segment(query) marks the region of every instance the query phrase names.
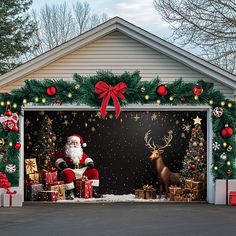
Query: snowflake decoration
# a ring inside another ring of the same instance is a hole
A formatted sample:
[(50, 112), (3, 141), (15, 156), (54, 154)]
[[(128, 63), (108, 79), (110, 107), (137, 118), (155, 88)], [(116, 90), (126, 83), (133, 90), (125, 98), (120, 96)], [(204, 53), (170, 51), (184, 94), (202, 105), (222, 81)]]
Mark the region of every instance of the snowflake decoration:
[(183, 131), (187, 131), (185, 132), (189, 133), (191, 129), (191, 125), (187, 124), (183, 124), (183, 128), (182, 126)]
[(214, 142), (212, 145), (212, 149), (215, 151), (219, 150), (221, 145), (217, 142)]
[(136, 120), (134, 121), (137, 121), (141, 118), (136, 114), (133, 118)]
[(156, 113), (153, 113), (152, 117), (151, 115), (151, 120), (153, 121), (157, 120), (157, 116)]
[(16, 170), (16, 165), (10, 164), (8, 164), (8, 166), (7, 164), (5, 169), (7, 173), (14, 173)]

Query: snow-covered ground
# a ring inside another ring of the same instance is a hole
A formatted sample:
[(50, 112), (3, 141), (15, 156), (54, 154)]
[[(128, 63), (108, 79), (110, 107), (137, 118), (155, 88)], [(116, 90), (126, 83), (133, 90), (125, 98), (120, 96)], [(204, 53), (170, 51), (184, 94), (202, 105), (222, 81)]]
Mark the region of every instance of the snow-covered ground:
[(164, 198), (158, 199), (152, 199), (148, 200), (144, 199), (136, 199), (134, 194), (120, 195), (105, 194), (102, 198), (89, 198), (91, 199), (76, 198), (73, 200), (60, 200), (56, 202), (61, 203), (88, 203), (105, 202), (143, 202), (169, 202), (169, 200)]

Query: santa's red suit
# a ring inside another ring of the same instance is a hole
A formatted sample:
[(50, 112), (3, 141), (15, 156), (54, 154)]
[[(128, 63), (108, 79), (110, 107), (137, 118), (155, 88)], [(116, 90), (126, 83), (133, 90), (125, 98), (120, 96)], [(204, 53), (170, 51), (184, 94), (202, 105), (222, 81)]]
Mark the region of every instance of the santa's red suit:
[[(88, 179), (93, 181), (92, 185), (98, 187), (99, 185), (99, 174), (97, 169), (89, 167), (92, 164), (93, 167), (93, 161), (88, 155), (83, 152), (82, 146), (86, 146), (85, 145), (80, 135), (75, 134), (67, 138), (67, 143), (64, 148), (60, 151), (56, 157), (55, 165), (58, 169), (62, 171), (61, 174), (61, 179), (65, 182), (65, 186), (66, 190), (71, 190), (75, 188), (74, 182), (74, 180), (79, 179), (81, 179), (85, 175)], [(78, 154), (70, 154), (70, 148), (73, 149), (73, 145), (75, 149), (79, 149), (80, 150)]]

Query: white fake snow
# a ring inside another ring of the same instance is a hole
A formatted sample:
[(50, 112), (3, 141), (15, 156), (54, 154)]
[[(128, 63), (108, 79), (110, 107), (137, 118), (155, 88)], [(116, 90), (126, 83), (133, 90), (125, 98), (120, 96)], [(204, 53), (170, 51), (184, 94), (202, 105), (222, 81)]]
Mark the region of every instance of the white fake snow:
[(169, 202), (169, 200), (164, 198), (158, 199), (137, 199), (134, 194), (121, 195), (105, 194), (104, 194), (102, 198), (91, 198), (87, 199), (81, 198), (76, 198), (73, 200), (58, 200), (57, 203), (84, 203), (109, 202), (107, 203), (112, 202)]

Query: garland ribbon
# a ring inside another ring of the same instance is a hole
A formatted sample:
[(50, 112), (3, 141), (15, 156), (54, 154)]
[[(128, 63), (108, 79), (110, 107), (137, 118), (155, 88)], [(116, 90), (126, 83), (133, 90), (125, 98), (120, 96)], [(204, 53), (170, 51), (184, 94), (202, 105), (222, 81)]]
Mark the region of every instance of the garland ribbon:
[(112, 97), (115, 108), (116, 114), (116, 118), (118, 118), (120, 114), (120, 104), (118, 100), (118, 98), (123, 99), (125, 99), (125, 96), (122, 94), (126, 92), (127, 86), (124, 82), (121, 82), (114, 86), (109, 85), (103, 81), (99, 81), (95, 86), (95, 90), (96, 94), (99, 94), (98, 98), (101, 99), (103, 99), (100, 110), (102, 118), (105, 119), (106, 115), (106, 108), (108, 103), (110, 99), (110, 97)]

